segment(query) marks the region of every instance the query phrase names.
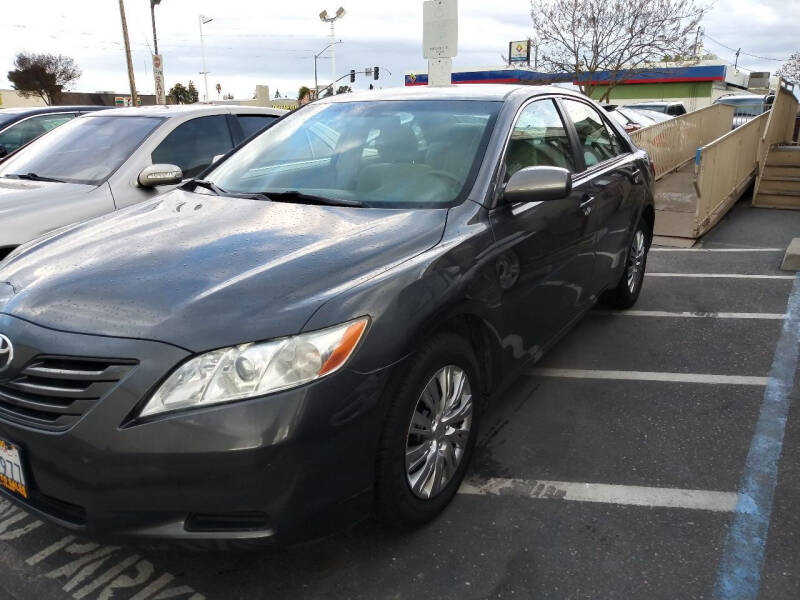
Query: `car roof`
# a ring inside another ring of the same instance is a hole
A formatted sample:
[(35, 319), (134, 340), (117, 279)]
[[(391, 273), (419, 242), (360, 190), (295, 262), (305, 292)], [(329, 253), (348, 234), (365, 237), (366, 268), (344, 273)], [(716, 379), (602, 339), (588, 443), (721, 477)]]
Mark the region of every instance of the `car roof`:
[(314, 103), (329, 103), (363, 101), (414, 100), (469, 100), (502, 101), (516, 92), (524, 91), (531, 95), (542, 94), (550, 94), (555, 92), (581, 97), (586, 97), (574, 91), (563, 87), (543, 85), (539, 86), (507, 84), (456, 84), (448, 86), (410, 86), (341, 94), (320, 99)]
[(752, 101), (757, 100), (762, 101), (766, 99), (769, 95), (751, 94), (730, 94), (717, 98), (716, 102), (723, 102), (732, 101), (736, 103), (741, 102)]
[(93, 105), (72, 105), (60, 106), (30, 107), (17, 107), (0, 109), (0, 115), (6, 115), (10, 114), (19, 115), (32, 115), (44, 113), (81, 111), (94, 110), (101, 110), (108, 107)]
[(663, 106), (680, 105), (684, 104), (682, 102), (672, 101), (643, 101), (641, 102), (631, 103), (624, 106), (635, 106), (639, 105), (656, 106)]
[(261, 107), (237, 105), (188, 104), (190, 105), (153, 105), (134, 107), (114, 108), (103, 112), (103, 116), (143, 116), (167, 118), (207, 114), (225, 114), (235, 111), (240, 111), (255, 114), (265, 114), (277, 116), (285, 114), (286, 110), (269, 107)]

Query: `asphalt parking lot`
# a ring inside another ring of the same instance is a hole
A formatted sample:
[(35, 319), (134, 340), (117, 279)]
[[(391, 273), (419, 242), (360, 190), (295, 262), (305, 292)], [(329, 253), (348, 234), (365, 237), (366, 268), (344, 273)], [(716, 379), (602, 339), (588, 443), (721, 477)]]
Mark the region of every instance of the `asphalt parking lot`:
[(100, 546), (77, 539), (0, 502), (0, 598), (148, 599), (257, 598), (676, 598), (745, 597), (757, 588), (761, 598), (800, 598), (800, 439), (796, 372), (798, 324), (786, 315), (788, 302), (800, 303), (800, 281), (778, 268), (787, 243), (800, 232), (799, 212), (756, 210), (741, 202), (699, 246), (690, 250), (653, 249), (648, 262), (648, 276), (635, 311), (624, 314), (595, 310), (486, 414), (474, 469), (451, 507), (429, 526), (408, 534), (388, 532), (369, 522), (329, 539), (279, 551), (238, 554), (203, 554)]

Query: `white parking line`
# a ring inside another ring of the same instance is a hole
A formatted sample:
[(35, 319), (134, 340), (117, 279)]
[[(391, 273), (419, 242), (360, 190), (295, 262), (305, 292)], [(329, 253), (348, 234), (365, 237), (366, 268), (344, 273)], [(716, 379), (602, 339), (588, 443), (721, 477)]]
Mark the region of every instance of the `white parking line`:
[(650, 251), (663, 252), (784, 252), (786, 248), (701, 248), (685, 248), (663, 247), (651, 247)]
[(533, 368), (529, 373), (538, 376), (564, 378), (595, 379), (669, 382), (715, 384), (766, 386), (768, 377), (732, 375), (724, 375), (689, 373), (603, 370), (556, 368)]
[(485, 480), (464, 481), (459, 490), (459, 494), (476, 495), (505, 495), (537, 499), (562, 499), (567, 501), (590, 502), (652, 507), (663, 507), (728, 512), (732, 512), (737, 505), (738, 493), (728, 492), (618, 485), (500, 478), (490, 478)]
[(770, 279), (791, 280), (795, 279), (793, 275), (770, 275), (750, 274), (716, 273), (677, 273), (655, 272), (647, 272), (645, 275), (649, 277), (673, 277), (696, 278), (726, 278), (749, 279)]
[(687, 318), (707, 318), (730, 319), (749, 319), (782, 320), (785, 318), (785, 314), (781, 313), (726, 312), (704, 312), (698, 311), (694, 312), (686, 311), (679, 312), (665, 311), (631, 310), (592, 310), (588, 315), (604, 315), (625, 316), (648, 317)]

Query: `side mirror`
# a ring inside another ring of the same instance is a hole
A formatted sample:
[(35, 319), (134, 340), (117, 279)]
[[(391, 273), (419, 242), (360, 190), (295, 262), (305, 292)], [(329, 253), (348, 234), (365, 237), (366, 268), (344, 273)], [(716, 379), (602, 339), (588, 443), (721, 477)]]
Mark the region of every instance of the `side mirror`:
[(2, 158), (8, 155), (8, 151), (5, 146), (1, 145), (0, 146), (0, 158)]
[(183, 174), (180, 168), (174, 165), (168, 164), (156, 164), (145, 167), (138, 176), (138, 182), (141, 187), (152, 187), (164, 185), (173, 185), (181, 183), (183, 179)]
[(565, 198), (570, 195), (572, 188), (571, 173), (566, 169), (558, 167), (542, 166), (533, 166), (524, 168), (514, 173), (506, 184), (503, 194), (503, 200), (508, 203), (521, 202), (557, 200)]

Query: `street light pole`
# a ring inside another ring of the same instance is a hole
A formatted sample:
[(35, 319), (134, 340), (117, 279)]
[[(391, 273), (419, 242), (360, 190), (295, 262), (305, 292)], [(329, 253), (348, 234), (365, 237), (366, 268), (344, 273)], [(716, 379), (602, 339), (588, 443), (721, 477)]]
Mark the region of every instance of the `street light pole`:
[[(336, 20), (342, 18), (346, 13), (345, 9), (340, 6), (333, 17), (328, 16), (327, 10), (323, 10), (319, 15), (321, 21), (330, 24), (330, 37), (331, 43), (329, 47), (334, 46), (335, 42), (335, 37), (334, 24)], [(335, 57), (335, 47), (333, 47), (331, 51), (331, 79), (332, 81), (336, 80)], [(335, 90), (333, 90), (333, 94), (335, 94)]]
[(122, 28), (129, 80), (132, 106), (138, 106), (138, 98), (136, 89), (131, 54), (124, 7), (123, 0), (119, 0), (119, 4)]
[(206, 63), (204, 46), (203, 25), (211, 22), (213, 19), (201, 14), (198, 17), (200, 36), (201, 46), (202, 68), (201, 74), (204, 76), (204, 102), (208, 102), (208, 87)]
[(317, 70), (317, 59), (326, 51), (333, 46), (334, 48), (336, 44), (342, 43), (342, 40), (338, 40), (327, 46), (321, 51), (314, 55), (315, 87), (315, 92), (318, 97), (319, 90)]

